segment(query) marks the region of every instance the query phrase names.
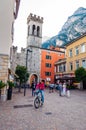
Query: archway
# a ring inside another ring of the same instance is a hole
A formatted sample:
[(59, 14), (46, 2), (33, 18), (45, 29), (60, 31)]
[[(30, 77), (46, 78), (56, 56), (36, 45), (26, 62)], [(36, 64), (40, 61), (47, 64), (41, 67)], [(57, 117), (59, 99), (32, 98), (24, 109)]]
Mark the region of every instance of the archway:
[(37, 74), (33, 73), (34, 74), (31, 74), (29, 78), (29, 81), (30, 87), (33, 80), (36, 84), (38, 82), (38, 78)]

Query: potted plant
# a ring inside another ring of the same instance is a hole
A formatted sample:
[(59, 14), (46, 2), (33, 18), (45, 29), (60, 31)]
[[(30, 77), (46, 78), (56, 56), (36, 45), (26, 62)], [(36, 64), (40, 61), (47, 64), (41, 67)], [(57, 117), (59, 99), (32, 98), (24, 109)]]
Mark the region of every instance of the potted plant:
[(9, 87), (8, 90), (7, 99), (10, 100), (11, 100), (12, 96), (12, 89), (14, 86), (14, 82), (9, 80), (8, 79), (7, 83)]
[(1, 79), (0, 84), (0, 90), (6, 86), (6, 85)]

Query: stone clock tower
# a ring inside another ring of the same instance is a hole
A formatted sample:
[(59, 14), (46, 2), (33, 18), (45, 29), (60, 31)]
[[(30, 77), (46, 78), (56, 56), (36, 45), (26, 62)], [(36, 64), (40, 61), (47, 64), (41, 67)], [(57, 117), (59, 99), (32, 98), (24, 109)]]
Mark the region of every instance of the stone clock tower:
[(40, 80), (40, 67), (41, 63), (40, 65), (41, 55), (41, 51), (40, 49), (42, 41), (42, 31), (43, 17), (38, 16), (31, 14), (30, 14), (27, 19), (27, 40), (26, 55), (26, 66), (30, 75), (30, 79), (29, 79), (31, 83), (31, 80), (38, 81)]

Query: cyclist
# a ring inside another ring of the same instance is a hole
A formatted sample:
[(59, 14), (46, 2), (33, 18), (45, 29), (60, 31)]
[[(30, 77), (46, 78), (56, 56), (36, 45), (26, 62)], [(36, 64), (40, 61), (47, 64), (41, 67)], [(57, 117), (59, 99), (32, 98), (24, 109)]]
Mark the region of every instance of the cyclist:
[(40, 84), (39, 82), (39, 89), (41, 93), (42, 99), (42, 103), (44, 103), (44, 91), (45, 87), (44, 80), (41, 80)]
[(43, 104), (44, 102), (44, 91), (45, 87), (44, 80), (40, 80), (42, 81), (40, 82), (36, 85), (36, 90), (38, 90), (41, 94), (41, 96), (42, 100), (41, 98)]

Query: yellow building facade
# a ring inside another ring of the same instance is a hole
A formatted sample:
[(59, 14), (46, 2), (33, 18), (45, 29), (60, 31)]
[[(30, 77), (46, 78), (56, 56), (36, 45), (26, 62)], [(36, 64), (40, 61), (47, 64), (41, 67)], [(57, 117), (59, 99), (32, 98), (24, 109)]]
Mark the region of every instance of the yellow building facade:
[[(79, 83), (76, 85), (75, 80), (75, 70), (79, 68), (80, 67), (82, 67), (86, 69), (86, 33), (82, 35), (76, 39), (69, 43), (65, 45), (65, 62), (64, 64), (64, 59), (60, 59), (62, 60), (56, 62), (55, 65), (56, 70), (55, 77), (55, 82), (57, 82), (59, 80), (65, 81), (65, 80), (70, 82), (71, 81), (74, 85), (74, 82), (76, 86), (81, 89), (86, 89), (86, 82), (81, 83), (83, 84)], [(64, 68), (66, 69), (63, 69)]]
[(74, 73), (76, 69), (79, 69), (77, 68), (82, 67), (86, 69), (86, 34), (83, 35), (72, 42), (66, 45), (66, 55), (65, 53), (66, 59), (66, 65), (67, 67), (66, 72), (69, 73)]

